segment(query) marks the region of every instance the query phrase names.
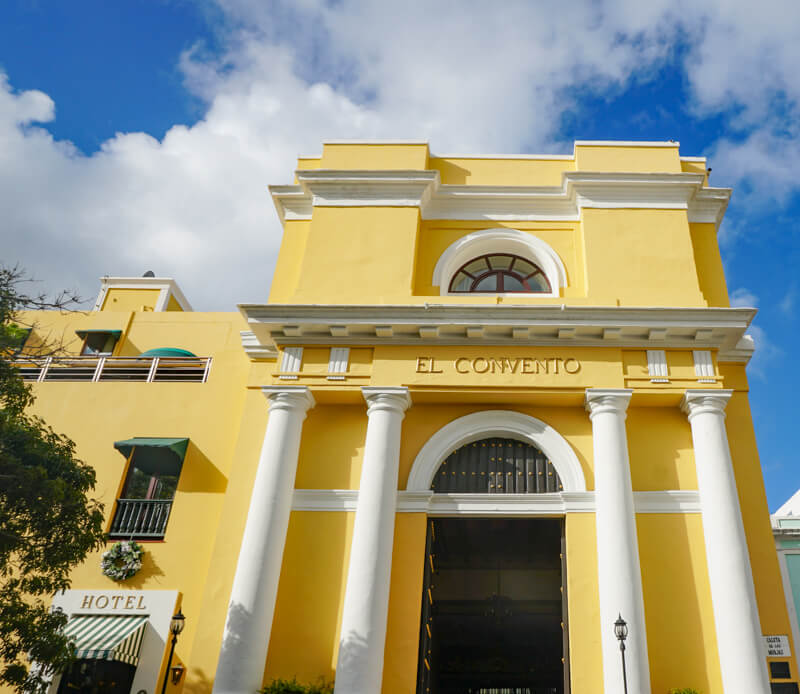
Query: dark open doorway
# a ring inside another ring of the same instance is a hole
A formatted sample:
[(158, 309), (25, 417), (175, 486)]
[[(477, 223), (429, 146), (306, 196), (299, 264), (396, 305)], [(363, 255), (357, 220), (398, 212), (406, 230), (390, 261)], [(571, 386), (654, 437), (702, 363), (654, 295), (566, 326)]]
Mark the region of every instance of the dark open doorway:
[(423, 600), (417, 694), (568, 694), (566, 640), (563, 556), (563, 522), (558, 519), (529, 519), (443, 518), (429, 520)]

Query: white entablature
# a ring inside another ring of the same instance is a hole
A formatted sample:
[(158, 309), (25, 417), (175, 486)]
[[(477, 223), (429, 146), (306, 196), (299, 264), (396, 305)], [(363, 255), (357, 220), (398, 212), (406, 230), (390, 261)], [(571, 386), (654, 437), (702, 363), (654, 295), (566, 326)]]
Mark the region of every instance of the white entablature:
[(643, 173), (563, 172), (561, 186), (502, 186), (441, 184), (439, 172), (434, 170), (319, 170), (296, 170), (297, 185), (274, 185), (269, 187), (281, 221), (310, 219), (314, 206), (343, 207), (388, 206), (419, 207), (423, 219), (557, 221), (578, 221), (584, 208), (627, 209), (678, 209), (687, 211), (690, 222), (720, 223), (730, 198), (731, 189), (704, 187), (705, 175), (697, 173)]
[(485, 305), (445, 304), (356, 306), (352, 305), (299, 305), (259, 304), (239, 306), (253, 333), (247, 335), (250, 351), (258, 344), (264, 349), (285, 345), (335, 345), (390, 344), (468, 345), (605, 346), (609, 345), (641, 348), (717, 349), (719, 361), (748, 362), (754, 348), (752, 338), (745, 333), (756, 313), (754, 308), (662, 308), (496, 305), (488, 313)]

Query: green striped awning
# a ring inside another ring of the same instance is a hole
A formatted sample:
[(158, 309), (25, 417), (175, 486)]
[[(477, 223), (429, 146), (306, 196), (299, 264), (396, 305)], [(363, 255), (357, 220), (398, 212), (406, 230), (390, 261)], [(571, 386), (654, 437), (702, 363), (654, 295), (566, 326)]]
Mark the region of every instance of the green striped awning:
[(64, 633), (74, 641), (76, 652), (76, 658), (117, 660), (134, 666), (138, 665), (138, 655), (148, 618), (144, 616), (127, 617), (123, 616), (83, 615), (74, 617), (68, 622)]

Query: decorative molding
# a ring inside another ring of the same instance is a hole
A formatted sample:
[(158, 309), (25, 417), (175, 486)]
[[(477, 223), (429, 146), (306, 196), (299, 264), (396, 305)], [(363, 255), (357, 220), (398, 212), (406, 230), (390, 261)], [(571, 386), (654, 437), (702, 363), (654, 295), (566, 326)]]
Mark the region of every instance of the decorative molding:
[(405, 412), (412, 404), (408, 387), (384, 386), (364, 386), (360, 389), (367, 404), (367, 412), (368, 416), (374, 412), (382, 410), (387, 411), (391, 411), (401, 414), (401, 419)]
[(296, 170), (296, 177), (301, 187), (310, 194), (312, 206), (425, 206), (439, 182), (439, 172), (419, 170), (312, 170)]
[(681, 410), (687, 414), (690, 422), (697, 415), (710, 413), (725, 416), (725, 409), (734, 391), (731, 389), (693, 389), (685, 391), (680, 404)]
[(327, 380), (344, 380), (348, 367), (350, 347), (331, 347), (328, 368)]
[(276, 410), (298, 410), (302, 412), (304, 416), (308, 409), (315, 406), (315, 400), (309, 388), (305, 386), (289, 385), (283, 385), (279, 386), (262, 386), (261, 391), (265, 395), (269, 402), (269, 411)]
[[(608, 307), (439, 304), (368, 306), (258, 304), (239, 307), (263, 347), (303, 344), (329, 346), (391, 344), (414, 345), (485, 345), (524, 344), (542, 346), (607, 346), (613, 330), (615, 346), (645, 349), (719, 349), (718, 360), (746, 362), (753, 352), (742, 347), (753, 344), (745, 333), (755, 314), (755, 308), (636, 308)], [(419, 332), (421, 327), (438, 327), (438, 332)], [(334, 336), (331, 327), (339, 328)], [(529, 331), (526, 339), (523, 330)]]
[(743, 334), (733, 348), (728, 348), (720, 351), (717, 356), (718, 361), (723, 362), (732, 362), (747, 363), (752, 356), (755, 350), (755, 342), (753, 337), (749, 334)]
[(246, 354), (252, 359), (277, 359), (278, 352), (274, 347), (261, 344), (253, 331), (240, 331), (241, 344)]
[(346, 490), (294, 489), (292, 511), (356, 511), (358, 499), (358, 490)]
[[(466, 493), (436, 494), (430, 491), (399, 491), (397, 495), (397, 512), (404, 513), (421, 512), (436, 516), (462, 515), (489, 516), (497, 515), (501, 516), (522, 515), (529, 516), (595, 512), (595, 492), (591, 491), (538, 494), (470, 494)], [(693, 490), (668, 490), (649, 492), (634, 492), (635, 513), (701, 513), (701, 504), (698, 492)], [(358, 490), (342, 490), (296, 489), (293, 496), (293, 511), (320, 511), (353, 512), (357, 510)]]
[(294, 380), (298, 379), (297, 373), (301, 370), (303, 351), (304, 347), (284, 347), (280, 367), (280, 379)]
[[(310, 219), (314, 206), (417, 206), (424, 219), (560, 221), (578, 221), (584, 208), (624, 209), (674, 209), (686, 211), (690, 222), (720, 223), (731, 194), (730, 189), (704, 187), (705, 175), (701, 173), (629, 173), (564, 171), (561, 186), (502, 186), (441, 184), (439, 172), (434, 170), (337, 170), (312, 169), (296, 171), (298, 184), (269, 186), (281, 220)], [(638, 145), (641, 146), (678, 146), (672, 143)]]
[(711, 352), (707, 350), (693, 350), (693, 355), (695, 371), (695, 375), (700, 383), (715, 383), (716, 381)]
[(694, 490), (667, 490), (661, 491), (633, 492), (636, 513), (701, 513), (701, 503), (699, 492)]
[(668, 368), (665, 350), (647, 350), (648, 370), (652, 383), (669, 383), (668, 372)]
[(585, 408), (592, 420), (598, 414), (612, 413), (621, 416), (624, 421), (630, 400), (632, 396), (632, 389), (609, 389), (587, 388), (585, 392)]
[(557, 470), (565, 491), (586, 491), (586, 483), (582, 468), (574, 451), (567, 441), (551, 426), (533, 417), (510, 410), (487, 410), (470, 414), (451, 421), (428, 439), (418, 454), (412, 466), (407, 483), (406, 489), (410, 491), (428, 491), (434, 475), (445, 458), (458, 448), (468, 443), (492, 436), (509, 436), (536, 446), (547, 456)]
[(183, 310), (189, 312), (193, 310), (190, 304), (176, 282), (173, 278), (143, 277), (113, 277), (105, 276), (101, 278), (101, 288), (95, 303), (93, 310), (97, 311), (101, 309), (107, 293), (110, 289), (148, 289), (159, 290), (159, 297), (154, 307), (154, 312), (162, 312), (166, 310), (170, 297), (174, 297), (176, 301)]

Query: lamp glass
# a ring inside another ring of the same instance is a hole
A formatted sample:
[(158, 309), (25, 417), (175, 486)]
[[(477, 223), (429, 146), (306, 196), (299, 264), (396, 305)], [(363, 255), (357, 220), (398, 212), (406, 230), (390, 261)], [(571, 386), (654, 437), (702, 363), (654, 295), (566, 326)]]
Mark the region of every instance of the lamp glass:
[(614, 631), (616, 636), (618, 640), (623, 641), (625, 640), (628, 634), (627, 623), (622, 619), (620, 615), (614, 624)]
[(177, 613), (173, 616), (170, 622), (170, 632), (175, 635), (177, 635), (181, 633), (184, 627), (185, 621), (185, 617), (179, 609)]

